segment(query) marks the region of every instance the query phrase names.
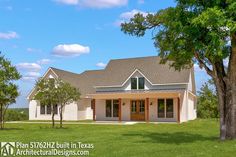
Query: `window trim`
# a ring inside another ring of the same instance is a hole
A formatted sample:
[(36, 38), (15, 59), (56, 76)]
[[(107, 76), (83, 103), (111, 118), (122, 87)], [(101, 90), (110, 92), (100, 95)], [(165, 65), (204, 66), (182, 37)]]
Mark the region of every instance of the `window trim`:
[[(175, 99), (173, 98), (158, 98), (157, 100), (157, 118), (161, 118), (159, 119), (163, 118), (167, 119), (171, 119), (175, 118), (175, 114), (174, 116), (175, 110)], [(165, 116), (167, 115), (167, 102), (166, 104), (167, 100), (166, 102), (167, 99), (172, 99), (173, 103), (173, 117), (169, 117)], [(159, 99), (164, 99), (164, 117), (158, 117), (159, 116), (158, 109), (159, 103), (158, 105), (158, 100), (161, 100)]]
[[(145, 77), (131, 77), (130, 80), (131, 88), (130, 86), (131, 90), (145, 90)], [(144, 79), (143, 85), (143, 89), (140, 89), (139, 84), (139, 79), (142, 78)], [(133, 89), (132, 86), (132, 79), (135, 79), (136, 81), (136, 88)]]
[[(120, 110), (119, 107), (119, 103), (118, 106), (118, 115), (117, 113), (118, 116), (116, 117), (114, 117), (114, 101), (119, 101), (119, 99), (106, 99), (105, 104), (105, 117), (108, 118), (119, 118), (119, 110)], [(111, 101), (111, 116), (107, 116), (106, 111), (106, 104), (107, 106), (106, 102), (108, 101)]]

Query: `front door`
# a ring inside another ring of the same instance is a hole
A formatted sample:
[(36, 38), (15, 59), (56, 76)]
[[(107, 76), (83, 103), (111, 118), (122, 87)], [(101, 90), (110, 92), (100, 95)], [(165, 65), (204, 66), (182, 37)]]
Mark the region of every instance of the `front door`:
[(131, 100), (131, 120), (138, 121), (144, 121), (145, 119), (145, 100)]

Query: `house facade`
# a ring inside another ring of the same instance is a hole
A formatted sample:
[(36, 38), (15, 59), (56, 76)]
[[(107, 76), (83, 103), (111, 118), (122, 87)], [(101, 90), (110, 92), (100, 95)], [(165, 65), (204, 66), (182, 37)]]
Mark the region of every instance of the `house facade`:
[[(78, 102), (74, 102), (65, 106), (63, 109), (63, 120), (81, 120), (92, 119), (96, 121), (130, 121), (163, 122), (183, 122), (195, 119), (196, 117), (196, 97), (194, 72), (194, 68), (177, 71), (169, 67), (170, 62), (163, 64), (159, 64), (161, 58), (157, 57), (141, 57), (139, 58), (119, 59), (110, 61), (104, 70), (94, 70), (88, 71), (78, 74), (54, 68), (49, 68), (42, 78), (59, 78), (75, 87), (80, 89), (81, 94), (81, 98)], [(42, 105), (36, 100), (32, 100), (35, 91), (34, 88), (28, 96), (29, 104), (29, 120), (51, 120), (51, 107), (46, 105)], [(56, 114), (55, 119), (59, 119), (59, 115)], [(58, 112), (58, 107), (54, 108)]]

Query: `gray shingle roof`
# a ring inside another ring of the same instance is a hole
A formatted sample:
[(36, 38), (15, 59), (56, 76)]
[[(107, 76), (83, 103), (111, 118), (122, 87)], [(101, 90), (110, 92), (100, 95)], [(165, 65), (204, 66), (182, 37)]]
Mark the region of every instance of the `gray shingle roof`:
[[(54, 68), (51, 68), (61, 79), (80, 89), (80, 91), (83, 95), (95, 93), (95, 89), (94, 86), (107, 86), (122, 85), (125, 80), (137, 69), (141, 72), (154, 84), (182, 83), (189, 83), (189, 78), (191, 71), (193, 74), (193, 69), (187, 69), (180, 71), (176, 71), (172, 68), (170, 68), (168, 64), (159, 64), (161, 58), (154, 56), (156, 57), (145, 57), (135, 58), (123, 59), (111, 60), (108, 64), (104, 70), (98, 70), (86, 71), (80, 74), (77, 74), (70, 72)], [(196, 82), (193, 82), (194, 87)]]

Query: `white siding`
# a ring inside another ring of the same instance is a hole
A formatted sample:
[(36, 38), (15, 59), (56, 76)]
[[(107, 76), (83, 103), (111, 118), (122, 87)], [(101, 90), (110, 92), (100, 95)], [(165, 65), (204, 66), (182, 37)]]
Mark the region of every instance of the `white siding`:
[(194, 98), (195, 100), (194, 96), (193, 96), (190, 94), (189, 93), (188, 100), (188, 120), (192, 120), (196, 119), (197, 115), (196, 117), (196, 109), (194, 109), (195, 103)]

